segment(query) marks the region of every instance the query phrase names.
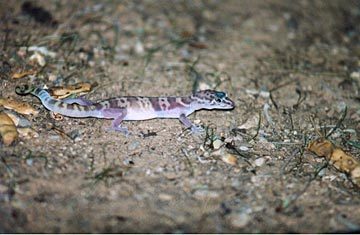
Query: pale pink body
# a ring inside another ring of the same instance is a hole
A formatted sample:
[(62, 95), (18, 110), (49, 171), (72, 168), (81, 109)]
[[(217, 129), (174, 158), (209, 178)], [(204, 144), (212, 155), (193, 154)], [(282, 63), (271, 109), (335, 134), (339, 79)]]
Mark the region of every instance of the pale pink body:
[(52, 98), (47, 91), (36, 87), (31, 93), (39, 98), (46, 108), (54, 112), (59, 113), (65, 116), (74, 117), (95, 117), (99, 118), (114, 119), (111, 128), (117, 131), (127, 132), (127, 129), (120, 126), (120, 123), (124, 120), (145, 120), (157, 118), (177, 118), (188, 128), (195, 132), (200, 130), (186, 117), (197, 110), (204, 109), (234, 109), (234, 102), (229, 99), (224, 92), (220, 92), (211, 90), (199, 91), (192, 95), (185, 97), (142, 97), (130, 96), (114, 98), (94, 103), (83, 99), (79, 99), (57, 100)]

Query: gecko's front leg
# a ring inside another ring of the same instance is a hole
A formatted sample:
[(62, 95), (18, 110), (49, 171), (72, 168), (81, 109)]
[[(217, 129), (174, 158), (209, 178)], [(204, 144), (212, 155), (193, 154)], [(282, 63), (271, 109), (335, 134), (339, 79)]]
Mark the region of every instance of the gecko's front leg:
[(180, 121), (184, 124), (186, 128), (190, 128), (192, 133), (194, 134), (198, 134), (204, 131), (202, 127), (198, 126), (197, 126), (190, 121), (186, 116), (185, 114), (181, 114), (179, 118)]
[[(121, 123), (125, 117), (127, 113), (126, 109), (116, 108), (106, 108), (101, 111), (103, 115), (104, 118), (112, 118), (114, 119), (111, 125), (110, 131), (111, 130), (118, 131), (124, 133), (127, 137), (129, 133), (127, 128), (125, 127), (121, 127)], [(109, 130), (108, 128), (107, 130)]]

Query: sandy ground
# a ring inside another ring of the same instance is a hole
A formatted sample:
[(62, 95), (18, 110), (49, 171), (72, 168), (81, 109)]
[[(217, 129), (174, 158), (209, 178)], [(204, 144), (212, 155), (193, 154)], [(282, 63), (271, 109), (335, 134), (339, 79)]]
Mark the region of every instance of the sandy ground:
[[(198, 233), (259, 233), (360, 232), (360, 189), (324, 159), (306, 150), (308, 142), (326, 134), (339, 122), (337, 129), (327, 138), (359, 160), (360, 108), (360, 3), (356, 1), (215, 1), (87, 1), (79, 3), (75, 1), (0, 1), (0, 97), (20, 100), (33, 105), (39, 112), (38, 116), (25, 116), (39, 136), (29, 138), (21, 137), (9, 147), (0, 143), (0, 233), (75, 233), (90, 232), (109, 233), (113, 232)], [(192, 135), (175, 119), (124, 122), (133, 135), (126, 137), (120, 133), (105, 131), (112, 121), (92, 118), (85, 119), (67, 118), (58, 121), (32, 96), (17, 96), (14, 87), (24, 84), (45, 85), (49, 87), (71, 85), (79, 82), (98, 83), (97, 87), (85, 97), (96, 100), (125, 95), (157, 96), (164, 95), (188, 95), (199, 89), (214, 89), (224, 91), (236, 102), (236, 108), (231, 111), (200, 111), (190, 116), (192, 120), (205, 128), (206, 132), (200, 135)], [(34, 52), (26, 49), (31, 46), (44, 47), (56, 55), (40, 55), (46, 64), (30, 59)], [(12, 80), (12, 74), (35, 69), (38, 74)], [(345, 119), (340, 120), (347, 107)]]

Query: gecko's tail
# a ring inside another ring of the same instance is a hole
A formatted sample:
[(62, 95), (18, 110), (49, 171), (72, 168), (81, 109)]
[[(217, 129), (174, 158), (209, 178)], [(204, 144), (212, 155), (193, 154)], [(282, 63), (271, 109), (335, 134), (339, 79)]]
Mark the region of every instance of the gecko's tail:
[(42, 102), (47, 100), (50, 98), (51, 98), (49, 93), (44, 89), (38, 88), (34, 86), (24, 85), (20, 86), (18, 86), (15, 88), (15, 92), (19, 95), (26, 95), (31, 94), (39, 98)]
[(31, 93), (33, 93), (36, 88), (33, 86), (25, 85), (21, 85), (23, 86), (17, 86), (15, 89), (16, 94), (21, 95), (27, 95)]
[(77, 101), (69, 103), (66, 101), (59, 100), (52, 98), (46, 89), (39, 88), (32, 86), (26, 85), (21, 86), (16, 86), (15, 92), (19, 95), (26, 95), (31, 94), (35, 96), (40, 100), (44, 107), (51, 111), (67, 116), (72, 117), (102, 117), (101, 111), (94, 105), (80, 105)]
[[(53, 104), (56, 100), (53, 99), (47, 91), (47, 90), (39, 88), (34, 87), (36, 86), (23, 85), (22, 86), (18, 86), (15, 88), (15, 92), (19, 95), (26, 95), (31, 94), (39, 98), (43, 104), (43, 105), (49, 109), (51, 109)], [(50, 102), (50, 101), (53, 101), (51, 105)]]

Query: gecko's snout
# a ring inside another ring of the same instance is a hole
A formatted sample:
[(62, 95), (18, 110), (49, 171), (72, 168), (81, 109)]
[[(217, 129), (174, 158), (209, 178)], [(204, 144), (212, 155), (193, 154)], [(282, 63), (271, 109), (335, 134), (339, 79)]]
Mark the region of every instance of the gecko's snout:
[(230, 108), (232, 109), (235, 108), (235, 102), (230, 99), (231, 98), (226, 97), (225, 100), (225, 101), (229, 107)]
[(222, 106), (222, 109), (231, 109), (235, 108), (235, 104), (230, 98), (226, 97), (224, 97), (221, 101), (220, 105)]

